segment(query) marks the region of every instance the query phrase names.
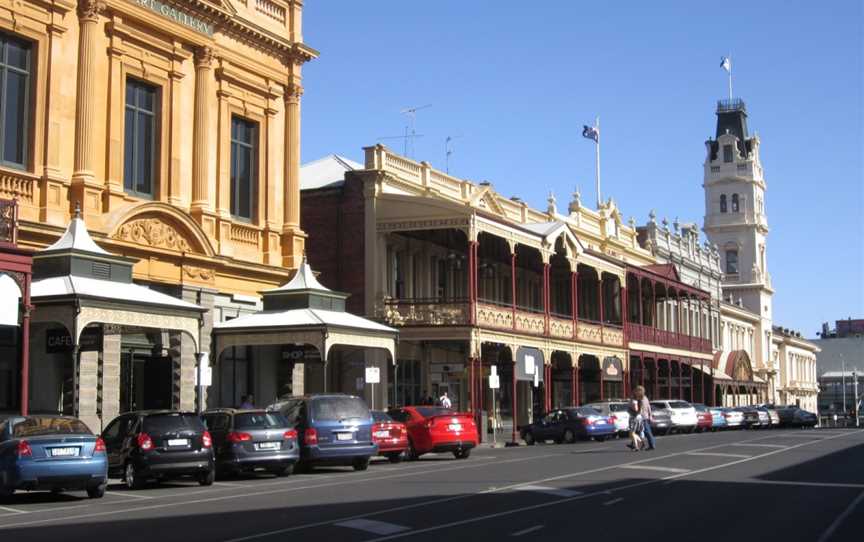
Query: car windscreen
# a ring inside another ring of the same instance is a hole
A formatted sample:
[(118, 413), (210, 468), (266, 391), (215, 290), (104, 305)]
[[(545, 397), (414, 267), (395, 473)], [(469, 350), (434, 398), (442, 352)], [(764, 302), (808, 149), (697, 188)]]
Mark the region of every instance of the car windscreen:
[(311, 401), (312, 408), (311, 413), (312, 419), (319, 421), (337, 421), (349, 419), (368, 419), (370, 416), (369, 410), (366, 404), (362, 399), (355, 397), (325, 397)]
[(626, 403), (610, 403), (609, 408), (611, 412), (624, 412), (628, 410), (628, 404)]
[(152, 414), (145, 417), (143, 425), (143, 432), (150, 434), (160, 434), (172, 432), (186, 431), (205, 432), (205, 427), (201, 419), (196, 415), (189, 413), (166, 413), (164, 414)]
[(655, 402), (651, 402), (650, 404), (652, 408), (653, 409), (657, 409), (664, 410), (668, 408), (666, 404), (665, 403)]
[(575, 412), (579, 416), (602, 416), (602, 414), (597, 410), (593, 408), (587, 407), (581, 407), (572, 410), (571, 412)]
[(261, 412), (239, 413), (234, 415), (234, 424), (235, 428), (248, 429), (262, 429), (287, 427), (289, 422), (280, 414), (273, 412)]
[(12, 431), (12, 437), (28, 437), (46, 435), (62, 434), (85, 435), (92, 435), (91, 431), (84, 423), (79, 420), (70, 418), (50, 417), (35, 417), (22, 420), (14, 425)]
[(380, 411), (371, 411), (373, 421), (379, 423), (392, 422), (393, 420), (387, 413)]
[(452, 409), (440, 407), (417, 407), (416, 410), (420, 415), (426, 418), (443, 415), (452, 415), (456, 413)]
[(693, 406), (686, 402), (682, 401), (670, 401), (670, 407), (676, 409), (689, 408)]

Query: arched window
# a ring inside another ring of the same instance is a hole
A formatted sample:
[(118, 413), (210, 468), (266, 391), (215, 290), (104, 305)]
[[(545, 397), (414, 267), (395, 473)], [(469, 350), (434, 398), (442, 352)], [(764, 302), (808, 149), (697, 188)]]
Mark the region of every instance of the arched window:
[(738, 253), (737, 249), (730, 249), (726, 251), (726, 274), (738, 274)]
[(731, 200), (731, 212), (734, 213), (738, 213), (739, 211), (739, 198), (738, 194), (733, 194)]
[(727, 211), (727, 198), (725, 194), (720, 195), (720, 212), (722, 213), (726, 213)]

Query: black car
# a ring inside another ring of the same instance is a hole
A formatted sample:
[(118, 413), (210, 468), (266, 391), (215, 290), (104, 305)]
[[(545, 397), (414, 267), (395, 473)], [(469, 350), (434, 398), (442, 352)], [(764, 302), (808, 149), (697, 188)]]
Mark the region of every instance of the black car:
[(578, 438), (602, 441), (615, 436), (616, 430), (614, 422), (593, 408), (587, 407), (571, 407), (553, 411), (545, 415), (539, 416), (534, 423), (519, 428), (521, 437), (528, 446), (536, 443), (551, 440), (557, 443), (572, 443)]
[(278, 476), (290, 475), (299, 457), (299, 447), (296, 431), (280, 413), (261, 410), (218, 409), (205, 412), (203, 418), (212, 436), (217, 470), (221, 474), (232, 475), (243, 471), (266, 470)]
[(780, 418), (781, 425), (787, 427), (816, 427), (818, 420), (816, 414), (810, 412), (802, 409), (796, 406), (789, 406), (785, 407), (777, 407), (777, 411)]
[(140, 489), (148, 479), (160, 480), (185, 476), (194, 476), (202, 486), (212, 485), (215, 477), (215, 467), (211, 436), (200, 417), (196, 413), (164, 410), (130, 412), (123, 414), (113, 420), (102, 433), (108, 455), (109, 476), (122, 477), (130, 489)]

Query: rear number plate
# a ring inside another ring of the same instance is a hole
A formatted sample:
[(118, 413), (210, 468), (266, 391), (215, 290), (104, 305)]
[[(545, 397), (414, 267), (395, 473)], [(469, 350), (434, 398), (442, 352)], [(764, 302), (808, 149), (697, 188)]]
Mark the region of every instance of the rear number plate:
[(168, 446), (172, 447), (181, 446), (186, 446), (190, 445), (188, 439), (169, 439), (167, 442)]
[(349, 433), (337, 433), (336, 436), (336, 440), (341, 441), (347, 441), (352, 440), (352, 435)]
[(256, 449), (261, 450), (273, 450), (278, 448), (280, 444), (279, 442), (262, 442), (256, 444)]
[(374, 436), (377, 438), (388, 438), (391, 436), (390, 435), (389, 431), (383, 430), (381, 431), (376, 431)]
[(80, 447), (64, 447), (62, 448), (55, 448), (51, 449), (51, 457), (75, 457), (79, 456)]
[(449, 430), (454, 431), (461, 431), (462, 429), (462, 425), (460, 424), (450, 424), (449, 426)]

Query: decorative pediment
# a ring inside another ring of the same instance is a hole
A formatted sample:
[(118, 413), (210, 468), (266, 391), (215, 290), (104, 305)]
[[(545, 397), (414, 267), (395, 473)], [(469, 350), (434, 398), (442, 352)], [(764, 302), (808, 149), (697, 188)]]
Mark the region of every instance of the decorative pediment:
[(496, 195), (492, 188), (487, 186), (481, 189), (471, 200), (470, 205), (477, 208), (486, 210), (503, 217), (505, 216), (505, 211), (498, 202)]
[(159, 202), (152, 202), (133, 206), (122, 209), (110, 216), (106, 223), (109, 235), (113, 239), (139, 245), (184, 253), (199, 254), (213, 257), (216, 253), (206, 235), (198, 224), (187, 214), (172, 206)]
[(728, 355), (726, 369), (726, 373), (731, 376), (735, 380), (745, 382), (753, 381), (753, 371), (751, 362), (749, 356), (745, 350), (734, 350)]
[(179, 232), (175, 226), (164, 221), (160, 218), (137, 218), (122, 225), (113, 236), (116, 239), (150, 247), (161, 248), (186, 253), (193, 252), (192, 246), (187, 238)]

